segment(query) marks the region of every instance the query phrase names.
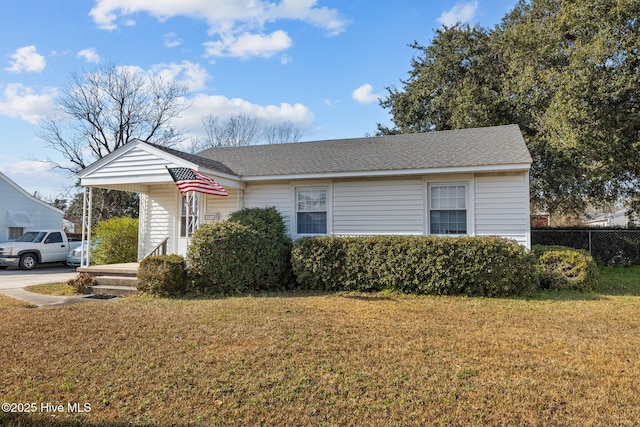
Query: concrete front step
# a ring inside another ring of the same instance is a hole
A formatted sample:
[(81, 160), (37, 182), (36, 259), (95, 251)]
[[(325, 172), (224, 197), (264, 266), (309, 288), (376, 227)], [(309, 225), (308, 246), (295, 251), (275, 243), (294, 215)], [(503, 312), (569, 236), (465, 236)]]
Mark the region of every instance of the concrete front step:
[(124, 296), (136, 294), (138, 292), (136, 286), (139, 280), (135, 277), (129, 276), (117, 276), (102, 275), (94, 277), (94, 284), (91, 288), (93, 293), (97, 295), (105, 295)]
[(138, 291), (136, 287), (127, 286), (99, 285), (93, 285), (91, 288), (93, 294), (95, 295), (116, 296), (120, 297), (125, 296), (135, 295)]
[(94, 283), (98, 285), (123, 286), (136, 287), (138, 281), (137, 277), (133, 276), (103, 275), (98, 276), (94, 277)]
[(101, 265), (85, 267), (79, 267), (75, 270), (78, 272), (83, 272), (87, 273), (93, 277), (104, 275), (111, 276), (136, 276), (139, 267), (139, 263), (124, 263), (122, 264), (115, 264)]

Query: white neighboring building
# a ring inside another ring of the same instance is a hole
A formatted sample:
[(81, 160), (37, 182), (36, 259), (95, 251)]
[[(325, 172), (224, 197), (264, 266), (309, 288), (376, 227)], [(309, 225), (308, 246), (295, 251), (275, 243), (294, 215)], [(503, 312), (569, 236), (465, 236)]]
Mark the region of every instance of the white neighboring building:
[[(135, 140), (104, 157), (79, 173), (82, 186), (132, 191), (140, 194), (139, 260), (164, 241), (169, 253), (186, 254), (189, 224), (224, 220), (233, 212), (245, 207), (276, 207), (283, 217), (292, 238), (313, 235), (368, 235), (401, 234), (424, 235), (435, 234), (480, 236), (497, 235), (515, 240), (526, 247), (530, 247), (529, 171), (532, 160), (518, 125), (338, 140), (238, 147), (213, 147), (195, 155)], [(228, 197), (199, 194), (191, 203), (195, 213), (186, 216), (185, 197), (180, 194), (167, 168), (189, 168), (214, 179), (226, 189)]]
[(58, 209), (43, 201), (36, 198), (28, 193), (5, 175), (0, 172), (0, 242), (15, 239), (24, 233), (24, 231), (31, 229), (57, 229), (62, 230), (63, 226), (63, 211)]
[(585, 221), (585, 225), (592, 227), (632, 227), (638, 224), (633, 217), (631, 220), (627, 214), (628, 208), (619, 208), (613, 212), (603, 213), (595, 213), (588, 215)]

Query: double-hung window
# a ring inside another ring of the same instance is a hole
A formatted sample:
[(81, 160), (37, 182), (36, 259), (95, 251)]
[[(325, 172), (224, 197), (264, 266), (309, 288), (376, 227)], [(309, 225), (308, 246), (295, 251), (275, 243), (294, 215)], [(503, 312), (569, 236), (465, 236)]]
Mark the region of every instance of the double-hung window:
[(325, 187), (314, 187), (312, 188), (297, 188), (295, 192), (296, 202), (296, 234), (300, 235), (311, 234), (327, 234), (327, 197), (328, 189)]
[(431, 234), (458, 235), (462, 235), (467, 234), (467, 184), (431, 184), (429, 187), (429, 225)]

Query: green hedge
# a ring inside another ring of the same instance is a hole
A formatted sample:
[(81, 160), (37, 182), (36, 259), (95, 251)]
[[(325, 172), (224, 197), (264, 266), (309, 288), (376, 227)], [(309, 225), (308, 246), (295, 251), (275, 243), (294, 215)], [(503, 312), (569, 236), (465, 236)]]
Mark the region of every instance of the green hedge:
[(547, 289), (554, 289), (559, 290), (564, 289), (586, 291), (594, 290), (597, 286), (599, 281), (599, 271), (596, 263), (588, 252), (583, 250), (559, 246), (551, 246), (535, 245), (532, 249), (534, 253), (537, 257), (541, 266), (541, 287)]
[(185, 259), (181, 256), (173, 254), (171, 255), (152, 256), (144, 259), (140, 263), (137, 275), (138, 281), (137, 289), (141, 291), (161, 296), (171, 296), (183, 294), (187, 291), (188, 283)]
[(292, 253), (293, 271), (301, 288), (318, 290), (375, 291), (389, 289), (406, 293), (441, 295), (504, 296), (518, 294), (535, 289), (538, 284), (538, 270), (535, 257), (514, 241), (493, 237), (386, 236), (348, 237), (323, 236), (301, 239), (295, 242)]
[(282, 218), (274, 207), (254, 209), (243, 209), (233, 214), (228, 221), (202, 225), (192, 234), (187, 256), (187, 262), (194, 290), (198, 292), (232, 294), (255, 290), (283, 290), (291, 286), (292, 278), (290, 261), (291, 241), (286, 234), (286, 229)]

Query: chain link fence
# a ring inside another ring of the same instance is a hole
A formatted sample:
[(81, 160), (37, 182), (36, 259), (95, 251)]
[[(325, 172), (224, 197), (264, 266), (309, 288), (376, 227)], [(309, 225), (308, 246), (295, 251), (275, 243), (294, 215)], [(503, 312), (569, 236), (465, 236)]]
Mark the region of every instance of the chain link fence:
[(532, 245), (559, 245), (586, 250), (598, 261), (606, 265), (640, 265), (640, 230), (606, 229), (573, 229), (569, 230), (553, 229), (531, 229)]

